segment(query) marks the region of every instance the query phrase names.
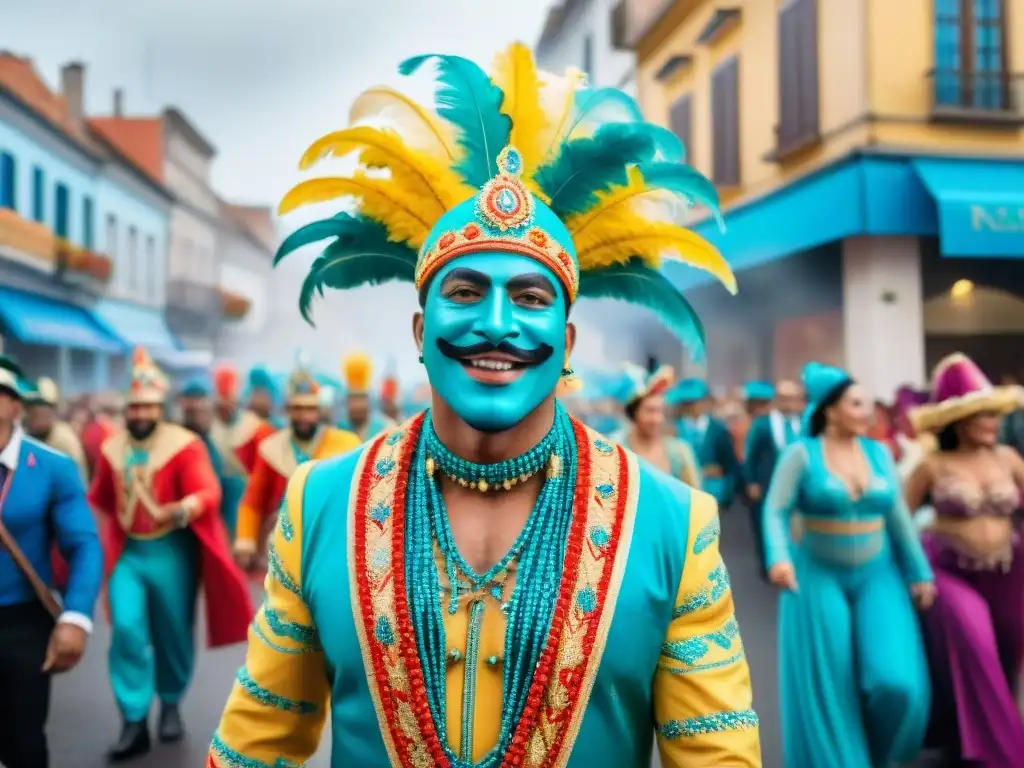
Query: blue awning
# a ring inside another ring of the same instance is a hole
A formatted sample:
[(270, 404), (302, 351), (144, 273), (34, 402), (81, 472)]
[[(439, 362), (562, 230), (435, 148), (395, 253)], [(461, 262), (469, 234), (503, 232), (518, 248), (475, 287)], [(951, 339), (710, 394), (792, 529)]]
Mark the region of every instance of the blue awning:
[(27, 344), (62, 347), (118, 354), (125, 351), (125, 345), (86, 309), (47, 297), (0, 285), (0, 318), (9, 333), (23, 343)]
[(947, 256), (1024, 258), (1024, 162), (950, 159), (913, 159), (911, 164), (934, 199), (938, 209), (939, 232), (941, 252)]
[[(725, 216), (726, 231), (722, 232), (713, 220), (706, 220), (694, 226), (694, 230), (718, 247), (735, 272), (767, 263), (835, 241), (858, 235), (894, 236), (899, 235), (935, 235), (938, 227), (935, 205), (930, 195), (908, 160), (901, 157), (859, 156), (822, 169), (765, 196), (728, 211)], [(670, 261), (666, 266), (666, 275), (682, 290), (714, 281), (706, 272)]]
[(179, 353), (182, 347), (168, 326), (164, 316), (159, 310), (126, 302), (111, 300), (102, 300), (95, 305), (94, 311), (98, 318), (108, 326), (111, 332), (120, 338), (128, 348), (143, 346), (157, 359)]

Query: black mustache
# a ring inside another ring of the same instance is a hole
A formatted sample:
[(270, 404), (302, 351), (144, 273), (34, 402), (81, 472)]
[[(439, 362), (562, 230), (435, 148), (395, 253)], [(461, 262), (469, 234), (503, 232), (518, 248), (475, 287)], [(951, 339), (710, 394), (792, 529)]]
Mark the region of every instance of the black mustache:
[(543, 343), (535, 349), (523, 349), (505, 341), (496, 344), (489, 342), (482, 342), (468, 346), (457, 346), (439, 337), (437, 341), (438, 350), (447, 357), (460, 361), (472, 356), (476, 356), (492, 352), (498, 352), (511, 356), (518, 362), (529, 365), (538, 365), (549, 359), (554, 351), (553, 347)]

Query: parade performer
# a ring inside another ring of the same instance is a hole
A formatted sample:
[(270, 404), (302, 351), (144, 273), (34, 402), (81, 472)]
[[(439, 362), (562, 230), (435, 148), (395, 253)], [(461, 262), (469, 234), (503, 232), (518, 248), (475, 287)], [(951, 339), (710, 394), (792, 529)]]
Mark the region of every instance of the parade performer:
[(249, 373), (247, 390), (245, 394), (245, 401), (247, 410), (251, 411), (264, 421), (269, 422), (274, 429), (281, 428), (280, 420), (276, 418), (277, 392), (273, 377), (264, 366), (259, 365), (252, 368)]
[[(773, 407), (768, 413), (756, 416), (751, 423), (745, 442), (743, 471), (746, 487), (746, 496), (757, 556), (763, 576), (767, 576), (763, 545), (764, 538), (762, 526), (763, 518), (762, 508), (764, 492), (768, 488), (779, 457), (786, 447), (800, 437), (799, 414), (804, 405), (801, 387), (796, 382), (783, 380), (773, 389), (774, 399)], [(767, 388), (763, 392), (767, 396)]]
[[(334, 238), (312, 268), (302, 292), (302, 309), (327, 286), (341, 290), (396, 279), (415, 283), (422, 307), (413, 327), (434, 395), (431, 409), (340, 459), (305, 466), (292, 478), (273, 542), (267, 604), (253, 625), (248, 655), (211, 748), (209, 766), (296, 764), (310, 757), (330, 714), (333, 766), (605, 766), (647, 768), (656, 730), (663, 768), (761, 765), (749, 677), (718, 542), (719, 525), (713, 499), (658, 471), (569, 418), (553, 396), (576, 337), (567, 312), (579, 296), (630, 298), (655, 309), (688, 344), (702, 345), (702, 334), (687, 301), (658, 270), (663, 253), (709, 269), (733, 287), (730, 269), (710, 244), (639, 203), (675, 192), (718, 209), (712, 185), (680, 161), (682, 148), (674, 134), (644, 123), (633, 100), (616, 90), (579, 90), (563, 79), (537, 72), (529, 48), (516, 44), (501, 56), (493, 79), (469, 60), (450, 56), (420, 56), (401, 65), (406, 74), (437, 58), (440, 83), (436, 115), (387, 89), (376, 89), (378, 107), (405, 105), (400, 131), (359, 126), (327, 136), (308, 150), (304, 165), (328, 154), (358, 152), (363, 163), (351, 177), (305, 181), (286, 196), (281, 210), (339, 195), (356, 195), (355, 212), (308, 225), (285, 240), (278, 258), (309, 242)], [(391, 176), (366, 175), (365, 166), (389, 168)], [(630, 123), (592, 124), (617, 113)], [(437, 152), (415, 149), (433, 135)]]
[(361, 353), (354, 353), (346, 357), (342, 367), (347, 389), (346, 396), (346, 416), (338, 422), (337, 428), (357, 434), (361, 441), (365, 442), (395, 425), (391, 419), (376, 411), (371, 401), (370, 392), (372, 381), (373, 365), (369, 357)]
[[(779, 605), (779, 665), (784, 764), (789, 768), (864, 768), (868, 766), (892, 766), (914, 759), (921, 749), (928, 721), (929, 683), (923, 643), (913, 604), (926, 609), (936, 596), (933, 577), (904, 502), (894, 462), (885, 447), (865, 437), (870, 422), (871, 404), (862, 388), (843, 370), (809, 362), (803, 375), (808, 401), (804, 419), (804, 437), (784, 449), (764, 503), (765, 548), (770, 582), (784, 590)], [(799, 535), (792, 535), (791, 516), (800, 514)]]
[(143, 348), (138, 348), (133, 357), (125, 428), (104, 442), (89, 496), (92, 505), (107, 517), (106, 553), (112, 634), (109, 661), (111, 683), (123, 720), (122, 734), (110, 754), (111, 760), (123, 760), (150, 751), (150, 739), (147, 719), (154, 695), (161, 703), (158, 733), (161, 742), (177, 741), (183, 734), (179, 705), (192, 675), (194, 659), (195, 604), (201, 580), (205, 606), (209, 648), (242, 642), (253, 610), (246, 580), (233, 563), (220, 512), (221, 490), (203, 442), (188, 429), (162, 420), (168, 382)]
[(113, 393), (104, 393), (96, 398), (96, 408), (83, 429), (81, 439), (88, 469), (90, 481), (94, 473), (99, 458), (101, 445), (122, 427), (123, 403), (119, 397)]
[[(92, 626), (92, 614), (101, 587), (103, 554), (78, 468), (70, 457), (26, 434), (19, 425), (21, 398), (31, 390), (15, 360), (0, 355), (0, 764), (10, 768), (46, 768), (49, 764), (46, 729), (49, 708), (51, 675), (72, 669), (82, 658)], [(62, 591), (63, 605), (54, 598), (50, 551), (54, 543), (68, 566), (68, 578)]]
[(222, 365), (214, 370), (213, 377), (217, 397), (216, 416), (210, 431), (210, 438), (215, 448), (219, 478), (222, 490), (221, 512), (230, 540), (234, 540), (239, 507), (250, 475), (256, 464), (260, 443), (275, 431), (270, 421), (249, 409), (240, 409), (240, 383), (237, 371), (232, 366)]
[(714, 496), (721, 509), (727, 509), (732, 503), (737, 483), (741, 476), (741, 467), (728, 426), (719, 418), (710, 413), (712, 402), (711, 393), (706, 382), (700, 379), (692, 378), (682, 380), (669, 391), (666, 400), (671, 405), (679, 405), (681, 416), (677, 423), (676, 433), (694, 447), (701, 466), (703, 488)]
[(400, 400), (399, 383), (396, 375), (388, 374), (382, 382), (379, 399), (380, 410), (385, 418), (390, 419), (393, 423), (397, 423), (400, 418)]
[(909, 412), (916, 432), (936, 435), (937, 449), (920, 461), (907, 481), (905, 493), (911, 509), (930, 501), (936, 520), (923, 535), (925, 550), (935, 571), (938, 594), (935, 606), (923, 617), (935, 692), (931, 737), (966, 762), (984, 768), (1019, 765), (1024, 754), (1024, 724), (1017, 704), (1024, 642), (1024, 539), (1014, 517), (1024, 506), (1024, 461), (1011, 447), (998, 445), (999, 418), (1015, 409), (1018, 395), (1015, 387), (994, 387), (970, 358), (958, 353), (943, 359), (934, 370), (929, 402)]
[(661, 470), (697, 489), (701, 489), (701, 473), (692, 446), (682, 438), (667, 435), (665, 429), (665, 411), (664, 394), (672, 384), (674, 372), (670, 366), (661, 366), (651, 374), (634, 364), (626, 364), (624, 368), (617, 396), (623, 407), (630, 426), (610, 437)]
[(54, 380), (44, 377), (37, 381), (35, 388), (26, 393), (24, 399), (25, 410), (24, 419), (24, 430), (32, 437), (71, 458), (78, 468), (83, 479), (87, 477), (88, 469), (82, 444), (71, 425), (58, 418), (57, 409), (60, 403), (59, 390)]
[(320, 385), (310, 371), (300, 362), (288, 380), (287, 404), (290, 426), (275, 432), (260, 443), (255, 466), (250, 476), (239, 508), (238, 525), (234, 546), (236, 560), (243, 569), (251, 571), (257, 567), (266, 526), (278, 512), (289, 479), (299, 466), (306, 461), (326, 458), (349, 452), (361, 443), (356, 434), (321, 424), (320, 416)]

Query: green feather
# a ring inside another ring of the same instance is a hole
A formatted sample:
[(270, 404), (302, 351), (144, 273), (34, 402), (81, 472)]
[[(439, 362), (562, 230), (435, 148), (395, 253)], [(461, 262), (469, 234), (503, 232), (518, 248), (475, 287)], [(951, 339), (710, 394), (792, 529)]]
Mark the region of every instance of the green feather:
[(601, 88), (599, 89), (584, 89), (577, 92), (574, 98), (574, 119), (564, 136), (570, 136), (583, 124), (644, 123), (642, 111), (634, 99), (617, 88)]
[(614, 123), (601, 126), (592, 137), (572, 139), (565, 142), (554, 160), (538, 169), (535, 179), (550, 201), (549, 206), (554, 213), (562, 217), (586, 211), (598, 202), (598, 193), (627, 184), (627, 168), (632, 165), (652, 161), (657, 151), (655, 141), (650, 132), (640, 124)]
[(414, 283), (417, 252), (406, 244), (389, 240), (386, 227), (372, 220), (348, 217), (344, 231), (315, 259), (301, 288), (299, 306), (304, 319), (312, 325), (311, 305), (317, 295), (323, 296), (325, 287), (340, 290), (355, 288), (365, 285), (376, 285), (395, 280)]
[(274, 267), (288, 255), (303, 247), (329, 238), (342, 236), (351, 230), (359, 231), (359, 220), (355, 217), (346, 212), (342, 212), (331, 218), (315, 221), (301, 227), (287, 237), (278, 248), (273, 261)]
[(455, 169), (469, 185), (480, 188), (498, 173), (496, 158), (509, 142), (513, 121), (500, 112), (505, 96), (501, 88), (493, 84), (486, 72), (473, 62), (462, 57), (436, 54), (426, 54), (406, 59), (398, 69), (403, 76), (413, 74), (429, 59), (438, 59), (437, 76), (439, 86), (435, 97), (438, 114), (457, 129), (459, 144), (466, 154), (455, 164)]
[(718, 194), (712, 182), (690, 166), (678, 163), (656, 161), (639, 165), (642, 177), (649, 188), (665, 190), (684, 197), (691, 204), (698, 203), (709, 208), (718, 223), (720, 228), (724, 230), (724, 222), (720, 208)]
[(647, 266), (639, 259), (635, 258), (624, 264), (618, 264), (602, 269), (581, 273), (579, 295), (588, 298), (611, 298), (646, 307), (656, 313), (670, 331), (676, 335), (689, 352), (695, 362), (704, 358), (705, 336), (703, 326), (695, 311), (679, 290), (660, 272)]

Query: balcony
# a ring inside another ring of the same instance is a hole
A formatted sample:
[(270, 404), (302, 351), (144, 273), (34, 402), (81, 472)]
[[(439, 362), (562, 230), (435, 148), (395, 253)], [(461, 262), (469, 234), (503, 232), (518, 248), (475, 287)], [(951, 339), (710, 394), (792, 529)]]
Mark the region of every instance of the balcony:
[(623, 13), (624, 19), (624, 37), (626, 44), (633, 48), (655, 27), (674, 4), (675, 0), (624, 0), (625, 9)]
[(245, 317), (250, 311), (252, 304), (249, 298), (241, 294), (230, 291), (222, 287), (218, 289), (220, 296), (223, 317), (230, 320), (239, 320)]
[(53, 233), (42, 224), (21, 217), (16, 211), (0, 207), (0, 254), (38, 269), (49, 271), (54, 268), (56, 257), (56, 239)]
[(73, 280), (84, 280), (92, 282), (107, 283), (112, 276), (113, 266), (109, 257), (86, 249), (80, 248), (62, 238), (55, 238), (55, 266), (57, 273)]
[(185, 278), (173, 278), (168, 281), (165, 313), (171, 330), (179, 337), (198, 338), (214, 338), (218, 331), (223, 313), (221, 294), (215, 286), (201, 283)]
[(932, 95), (931, 118), (933, 122), (1018, 128), (1024, 124), (1024, 75), (1002, 72), (977, 72), (958, 70), (935, 69), (928, 73)]

